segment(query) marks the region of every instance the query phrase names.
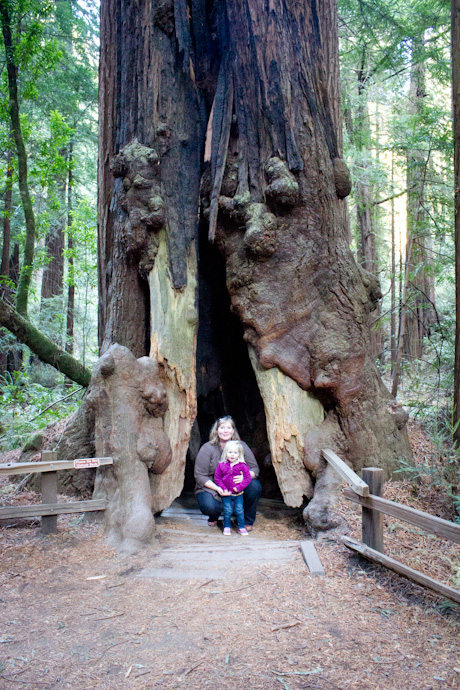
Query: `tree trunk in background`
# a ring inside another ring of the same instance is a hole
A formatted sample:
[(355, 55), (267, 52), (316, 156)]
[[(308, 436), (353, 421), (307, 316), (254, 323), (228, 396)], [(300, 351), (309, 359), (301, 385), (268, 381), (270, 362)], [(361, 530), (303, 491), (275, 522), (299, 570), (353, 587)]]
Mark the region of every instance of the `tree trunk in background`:
[(26, 345), (44, 362), (51, 365), (77, 383), (83, 386), (88, 386), (91, 374), (84, 366), (70, 355), (56, 346), (53, 342), (32, 325), (30, 321), (21, 315), (5, 302), (0, 299), (0, 325), (6, 328), (19, 340)]
[[(365, 179), (355, 183), (355, 193), (358, 235), (358, 259), (362, 268), (370, 274), (376, 286), (378, 281), (378, 262), (376, 242), (372, 215), (373, 203), (374, 199), (369, 182)], [(366, 58), (364, 55), (362, 65), (358, 73), (358, 95), (359, 103), (356, 120), (351, 126), (349, 134), (354, 145), (361, 154), (362, 158), (360, 167), (364, 178), (366, 177), (366, 156), (368, 156), (368, 145), (371, 138), (369, 112), (367, 103), (365, 81), (366, 75), (365, 62)], [(381, 314), (380, 304), (377, 300), (381, 298), (380, 289), (375, 297), (376, 297), (376, 308), (369, 313), (368, 320), (371, 357), (375, 359), (382, 357), (384, 347), (382, 330), (378, 322)]]
[[(66, 193), (66, 179), (60, 183), (59, 192), (61, 206), (60, 210), (59, 217), (55, 218), (45, 239), (45, 245), (49, 259), (48, 264), (44, 267), (41, 290), (41, 299), (45, 300), (61, 294), (63, 289), (64, 267), (64, 245), (66, 217), (64, 211), (67, 202)], [(60, 155), (66, 154), (61, 150)]]
[[(3, 211), (3, 238), (1, 267), (0, 274), (2, 278), (10, 279), (10, 248), (11, 226), (12, 194), (13, 172), (12, 159), (13, 161), (11, 147), (9, 147), (7, 153), (7, 164)], [(8, 362), (11, 361), (13, 353), (6, 351), (0, 353), (0, 372), (8, 371)], [(11, 300), (11, 289), (9, 285), (2, 283), (0, 287), (2, 298), (10, 302)]]
[(64, 234), (62, 222), (60, 221), (56, 223), (48, 234), (45, 241), (48, 254), (51, 259), (44, 269), (43, 275), (41, 295), (42, 300), (56, 296), (62, 293), (64, 270), (63, 254), (64, 248)]
[(456, 320), (455, 343), (454, 378), (453, 412), (454, 438), (458, 446), (460, 442), (460, 0), (452, 0), (451, 10), (452, 32), (452, 68), (453, 102), (454, 150), (454, 190), (455, 228), (455, 265), (456, 287)]
[(3, 241), (1, 267), (1, 276), (8, 278), (10, 273), (10, 247), (11, 225), (12, 195), (13, 170), (12, 163), (12, 151), (10, 146), (7, 152), (7, 167), (5, 187), (3, 213)]
[[(427, 217), (424, 208), (424, 191), (428, 162), (426, 153), (417, 149), (407, 151), (407, 237), (412, 239), (412, 249), (410, 261), (405, 267), (409, 272), (407, 299), (404, 307), (406, 311), (406, 326), (404, 338), (404, 353), (411, 360), (421, 358), (423, 353), (423, 339), (429, 332), (430, 327), (436, 319), (434, 305), (434, 280), (429, 265), (430, 258), (427, 252), (429, 245)], [(423, 49), (423, 39), (413, 45), (413, 59), (409, 95), (409, 104), (410, 114), (414, 117), (421, 118), (423, 111), (423, 100), (425, 96), (425, 74), (424, 63), (420, 58), (420, 53)]]
[[(395, 208), (394, 197), (391, 200), (391, 289), (391, 296), (390, 309), (391, 313), (390, 320), (390, 354), (392, 373), (396, 358), (396, 252), (395, 219)], [(394, 194), (394, 166), (393, 153), (392, 155), (391, 178), (392, 182), (391, 187), (392, 198)]]
[[(100, 303), (100, 340), (103, 353), (114, 341), (126, 346), (138, 357), (148, 352), (157, 360), (169, 403), (164, 426), (172, 447), (172, 461), (166, 471), (151, 478), (154, 505), (164, 508), (181, 491), (187, 447), (196, 411), (195, 372), (196, 313), (195, 302), (196, 284), (200, 283), (199, 381), (231, 375), (232, 371), (253, 368), (252, 380), (230, 396), (231, 381), (220, 381), (223, 411), (237, 414), (254, 386), (264, 409), (272, 460), (286, 504), (298, 507), (313, 494), (315, 484), (323, 486), (321, 448), (331, 447), (344, 454), (357, 469), (371, 462), (391, 468), (397, 459), (410, 456), (404, 414), (382, 385), (369, 354), (368, 315), (375, 307), (375, 283), (357, 267), (349, 248), (344, 197), (350, 192), (349, 174), (342, 157), (336, 14), (335, 1), (323, 0), (268, 7), (262, 0), (229, 1), (212, 4), (203, 0), (167, 2), (103, 0), (101, 30), (99, 206)], [(196, 250), (199, 187), (204, 149), (208, 158), (201, 183), (200, 268), (197, 273)], [(235, 348), (219, 353), (225, 339), (237, 341), (238, 358), (233, 369), (228, 362)], [(210, 398), (218, 391), (206, 391), (200, 404), (211, 418)], [(206, 241), (207, 233), (219, 249), (224, 261)], [(222, 298), (215, 299), (217, 282)]]
[[(75, 297), (75, 282), (74, 259), (72, 254), (73, 248), (73, 238), (70, 231), (67, 235), (68, 261), (68, 289), (66, 319), (66, 343), (65, 348), (66, 352), (73, 354), (74, 348), (74, 319)], [(72, 196), (73, 190), (73, 174), (72, 170), (73, 150), (72, 141), (69, 145), (69, 164), (67, 190), (67, 207), (68, 211), (67, 220), (67, 226), (69, 230), (72, 226), (73, 220), (73, 200)]]
[(20, 272), (16, 296), (16, 307), (19, 313), (26, 316), (27, 312), (28, 294), (32, 274), (35, 244), (35, 220), (33, 208), (29, 192), (28, 183), (27, 157), (24, 144), (20, 120), (17, 85), (18, 70), (15, 61), (15, 53), (12, 41), (11, 22), (7, 3), (3, 1), (0, 5), (0, 15), (5, 48), (8, 80), (9, 104), (9, 110), (13, 135), (15, 141), (18, 161), (18, 181), (24, 213), (26, 226), (26, 234), (22, 267)]

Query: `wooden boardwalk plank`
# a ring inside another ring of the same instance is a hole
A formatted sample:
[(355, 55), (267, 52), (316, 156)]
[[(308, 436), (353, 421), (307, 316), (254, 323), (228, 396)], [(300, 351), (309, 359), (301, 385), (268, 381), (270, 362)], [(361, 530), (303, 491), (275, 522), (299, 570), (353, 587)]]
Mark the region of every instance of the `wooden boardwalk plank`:
[(302, 555), (312, 577), (323, 576), (325, 575), (325, 572), (318, 555), (315, 546), (313, 542), (309, 540), (303, 541), (300, 544)]

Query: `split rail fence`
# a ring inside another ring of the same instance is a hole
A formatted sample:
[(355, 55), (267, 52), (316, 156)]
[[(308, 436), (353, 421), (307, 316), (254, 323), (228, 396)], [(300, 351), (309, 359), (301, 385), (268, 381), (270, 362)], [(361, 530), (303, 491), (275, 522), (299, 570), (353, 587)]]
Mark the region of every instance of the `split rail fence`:
[(380, 564), (460, 604), (460, 592), (401, 563), (384, 554), (383, 513), (413, 525), (420, 529), (456, 543), (460, 543), (460, 525), (386, 499), (382, 497), (384, 471), (379, 468), (367, 468), (362, 470), (362, 479), (346, 465), (344, 461), (331, 450), (322, 450), (323, 457), (350, 486), (343, 491), (345, 498), (362, 506), (362, 543), (344, 535), (341, 539), (345, 545), (368, 559)]
[(15, 518), (36, 517), (41, 517), (41, 530), (44, 535), (57, 532), (57, 515), (63, 514), (98, 511), (105, 510), (108, 502), (104, 499), (97, 499), (58, 503), (57, 498), (57, 472), (62, 470), (95, 468), (104, 465), (112, 465), (114, 460), (110, 457), (96, 458), (84, 458), (66, 461), (57, 461), (57, 453), (53, 451), (43, 451), (41, 455), (41, 462), (17, 463), (0, 464), (0, 476), (41, 473), (41, 485), (42, 503), (22, 506), (8, 506), (0, 508), (0, 520)]

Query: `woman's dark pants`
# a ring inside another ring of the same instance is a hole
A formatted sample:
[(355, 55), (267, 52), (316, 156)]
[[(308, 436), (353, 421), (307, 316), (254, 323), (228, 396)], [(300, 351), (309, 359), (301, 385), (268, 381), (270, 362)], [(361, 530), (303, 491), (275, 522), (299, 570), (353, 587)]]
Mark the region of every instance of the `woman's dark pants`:
[[(256, 515), (257, 505), (261, 494), (262, 488), (259, 479), (253, 479), (246, 488), (243, 495), (244, 499), (244, 520), (246, 525), (253, 525)], [(200, 510), (203, 514), (208, 516), (209, 520), (213, 522), (218, 520), (222, 510), (222, 505), (221, 501), (216, 499), (207, 491), (203, 491), (196, 495)]]

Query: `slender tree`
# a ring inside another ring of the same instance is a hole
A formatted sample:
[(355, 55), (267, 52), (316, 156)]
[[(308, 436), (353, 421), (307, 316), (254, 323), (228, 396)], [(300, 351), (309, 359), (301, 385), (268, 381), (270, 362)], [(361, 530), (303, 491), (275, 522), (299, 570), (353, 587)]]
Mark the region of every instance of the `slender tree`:
[(454, 146), (454, 194), (455, 216), (455, 257), (456, 303), (455, 351), (454, 372), (454, 438), (458, 446), (460, 439), (460, 0), (452, 0), (451, 9), (451, 17), (452, 35), (451, 39), (452, 53), (452, 84), (453, 106)]
[(23, 263), (20, 274), (16, 295), (16, 307), (19, 313), (25, 316), (27, 315), (28, 294), (32, 274), (35, 245), (35, 217), (28, 184), (28, 168), (27, 159), (19, 112), (18, 81), (18, 70), (12, 32), (12, 26), (11, 3), (6, 0), (0, 0), (0, 14), (5, 50), (8, 80), (9, 102), (9, 107), (12, 131), (15, 142), (18, 161), (18, 179), (26, 226), (26, 237), (25, 241)]

